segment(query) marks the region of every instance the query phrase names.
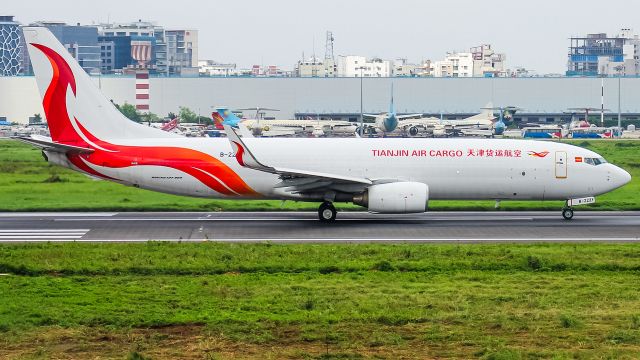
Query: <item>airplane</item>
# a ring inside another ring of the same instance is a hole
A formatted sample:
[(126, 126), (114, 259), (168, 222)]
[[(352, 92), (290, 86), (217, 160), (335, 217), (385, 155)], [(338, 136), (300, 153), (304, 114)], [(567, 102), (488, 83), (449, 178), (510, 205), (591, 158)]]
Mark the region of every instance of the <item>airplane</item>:
[(482, 109), (486, 111), (490, 111), (493, 117), (493, 111), (498, 111), (499, 115), (497, 121), (493, 122), (487, 129), (481, 127), (473, 128), (466, 128), (461, 129), (461, 133), (466, 136), (472, 135), (479, 136), (492, 137), (496, 135), (503, 135), (507, 127), (505, 120), (511, 122), (515, 113), (521, 109), (517, 107), (513, 106), (501, 107), (496, 107), (488, 106)]
[(317, 138), (263, 138), (239, 137), (234, 128), (224, 125), (228, 138), (188, 138), (136, 123), (126, 118), (101, 93), (89, 76), (50, 31), (43, 27), (24, 27), (24, 34), (51, 136), (27, 136), (17, 138), (41, 149), (46, 161), (81, 172), (89, 176), (122, 184), (166, 193), (206, 198), (295, 200), (319, 203), (318, 216), (320, 221), (329, 223), (336, 219), (335, 202), (352, 202), (374, 213), (389, 214), (421, 213), (427, 211), (429, 200), (441, 199), (480, 200), (564, 200), (562, 216), (568, 220), (574, 217), (573, 206), (594, 202), (596, 196), (623, 186), (631, 180), (630, 174), (592, 151), (569, 144), (528, 140), (443, 139)]
[(178, 128), (179, 124), (179, 117), (178, 119), (177, 117), (172, 119), (166, 123), (162, 125), (161, 130), (166, 131), (172, 131)]
[(222, 130), (224, 124), (237, 128), (241, 122), (252, 134), (266, 137), (275, 136), (312, 135), (317, 137), (328, 135), (351, 135), (355, 134), (356, 126), (348, 121), (324, 120), (317, 119), (299, 120), (273, 119), (260, 119), (260, 111), (264, 110), (279, 111), (275, 109), (253, 108), (239, 109), (242, 110), (256, 110), (256, 119), (241, 119), (226, 108), (219, 107), (212, 115), (217, 129)]
[(363, 118), (369, 118), (374, 120), (372, 125), (369, 123), (360, 125), (356, 130), (361, 136), (363, 133), (372, 134), (376, 134), (381, 132), (383, 135), (392, 132), (397, 128), (400, 121), (412, 118), (422, 118), (424, 114), (416, 114), (398, 115), (395, 109), (394, 102), (393, 83), (391, 89), (391, 96), (389, 112), (378, 114), (362, 114)]
[[(489, 102), (483, 109), (482, 113), (460, 120), (444, 120), (442, 114), (440, 118), (432, 117), (426, 117), (415, 119), (401, 121), (398, 127), (400, 128), (404, 135), (412, 137), (417, 136), (421, 133), (429, 133), (437, 137), (446, 137), (454, 135), (457, 133), (468, 136), (472, 135), (490, 137), (503, 134), (506, 127), (505, 120), (511, 121), (515, 112), (520, 109), (512, 106), (504, 107), (494, 107)], [(498, 110), (499, 114), (497, 121), (494, 115), (494, 110)]]

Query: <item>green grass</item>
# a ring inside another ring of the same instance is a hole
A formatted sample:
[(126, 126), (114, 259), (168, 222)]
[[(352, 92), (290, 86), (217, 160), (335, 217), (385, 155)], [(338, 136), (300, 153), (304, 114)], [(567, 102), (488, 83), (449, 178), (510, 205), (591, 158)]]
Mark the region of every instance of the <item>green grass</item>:
[[(317, 204), (260, 200), (253, 201), (239, 200), (219, 200), (190, 198), (164, 194), (138, 189), (104, 181), (97, 181), (76, 172), (46, 163), (37, 149), (13, 140), (0, 140), (0, 211), (52, 211), (56, 210), (79, 211), (210, 211), (317, 210)], [(574, 141), (576, 145), (587, 147), (601, 154), (611, 162), (623, 167), (633, 175), (633, 182), (622, 188), (599, 197), (597, 203), (580, 209), (617, 210), (640, 210), (640, 165), (637, 157), (640, 152), (640, 141)], [(494, 201), (430, 201), (430, 210), (493, 210)], [(556, 210), (562, 207), (562, 203), (557, 201), (538, 202), (524, 201), (504, 201), (500, 207), (505, 210)], [(345, 210), (363, 209), (350, 204), (339, 204), (339, 208)]]
[(536, 359), (636, 358), (640, 352), (640, 294), (637, 287), (640, 271), (640, 244), (530, 244), (444, 245), (422, 244), (302, 245), (187, 243), (99, 244), (72, 244), (0, 245), (0, 285), (0, 357), (59, 358), (92, 358), (98, 355), (108, 358), (239, 358), (272, 359), (435, 358)]

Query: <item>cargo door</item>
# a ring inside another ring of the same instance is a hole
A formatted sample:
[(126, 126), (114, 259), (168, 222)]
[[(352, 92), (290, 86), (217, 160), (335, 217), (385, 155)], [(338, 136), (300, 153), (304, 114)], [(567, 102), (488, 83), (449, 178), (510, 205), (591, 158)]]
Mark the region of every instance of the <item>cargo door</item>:
[(555, 154), (555, 174), (556, 178), (560, 179), (564, 179), (567, 178), (567, 153), (563, 151), (556, 151)]

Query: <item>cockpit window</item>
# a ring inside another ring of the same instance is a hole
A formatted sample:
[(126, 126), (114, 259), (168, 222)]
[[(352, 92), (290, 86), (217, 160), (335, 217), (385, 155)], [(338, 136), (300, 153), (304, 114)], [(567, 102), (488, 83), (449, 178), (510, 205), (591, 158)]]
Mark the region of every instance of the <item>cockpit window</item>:
[(601, 158), (584, 158), (584, 162), (588, 164), (596, 166), (602, 164), (607, 163), (607, 161), (603, 158), (599, 157)]

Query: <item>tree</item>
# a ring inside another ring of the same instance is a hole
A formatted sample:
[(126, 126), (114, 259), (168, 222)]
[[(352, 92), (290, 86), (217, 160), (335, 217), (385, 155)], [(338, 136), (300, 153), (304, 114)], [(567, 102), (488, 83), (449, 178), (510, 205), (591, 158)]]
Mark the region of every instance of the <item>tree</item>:
[(198, 116), (198, 123), (200, 124), (209, 125), (213, 125), (213, 121), (211, 118), (203, 116)]
[(171, 112), (168, 113), (168, 118), (172, 120), (176, 118), (178, 116), (175, 113)]
[(157, 115), (153, 113), (149, 112), (150, 113), (144, 113), (140, 115), (143, 122), (147, 123), (150, 122), (160, 122), (164, 121)]
[(179, 110), (179, 117), (182, 122), (189, 123), (194, 123), (198, 121), (198, 115), (193, 111), (186, 107), (180, 107)]
[(122, 105), (119, 105), (115, 103), (114, 104), (123, 115), (133, 121), (138, 122), (138, 123), (142, 121), (142, 119), (141, 115), (137, 110), (134, 105), (133, 105), (126, 102)]
[(33, 122), (36, 123), (40, 123), (42, 122), (42, 118), (40, 114), (39, 113), (35, 113), (37, 114), (34, 114), (33, 118)]

